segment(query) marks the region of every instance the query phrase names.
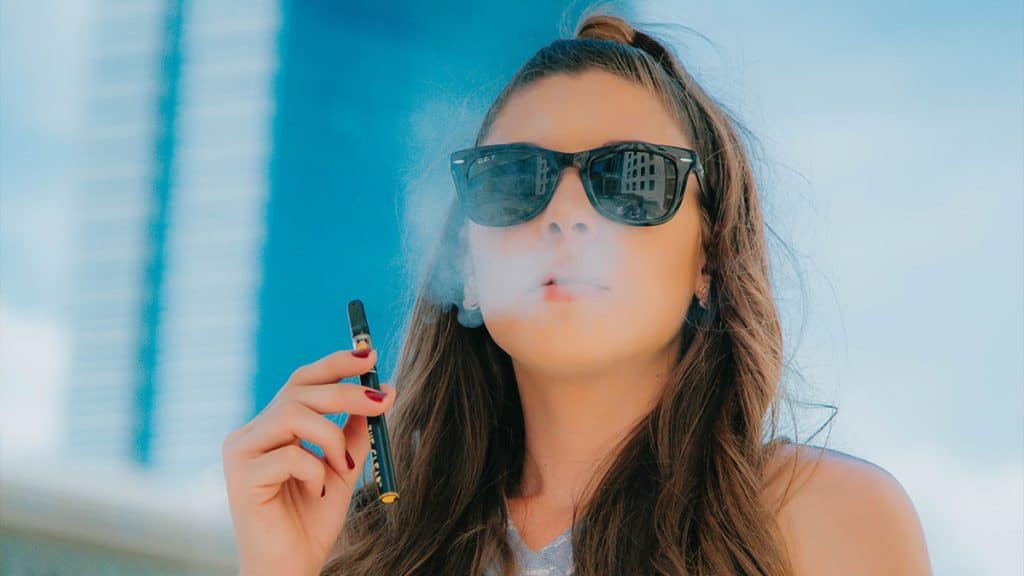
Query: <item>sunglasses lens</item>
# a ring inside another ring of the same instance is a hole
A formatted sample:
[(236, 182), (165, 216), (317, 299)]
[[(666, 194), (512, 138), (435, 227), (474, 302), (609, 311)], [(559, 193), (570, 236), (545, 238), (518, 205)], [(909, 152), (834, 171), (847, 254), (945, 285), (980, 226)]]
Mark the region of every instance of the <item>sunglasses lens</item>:
[(676, 164), (670, 157), (654, 152), (622, 150), (594, 158), (588, 176), (599, 210), (606, 216), (616, 221), (628, 224), (643, 225), (659, 222), (667, 216), (676, 202), (678, 175)]
[(536, 215), (546, 202), (547, 192), (553, 178), (557, 178), (557, 173), (549, 168), (549, 164), (543, 155), (527, 150), (512, 149), (491, 152), (474, 158), (466, 169), (465, 187), (461, 200), (474, 221), (484, 225), (495, 226), (506, 226), (524, 222)]

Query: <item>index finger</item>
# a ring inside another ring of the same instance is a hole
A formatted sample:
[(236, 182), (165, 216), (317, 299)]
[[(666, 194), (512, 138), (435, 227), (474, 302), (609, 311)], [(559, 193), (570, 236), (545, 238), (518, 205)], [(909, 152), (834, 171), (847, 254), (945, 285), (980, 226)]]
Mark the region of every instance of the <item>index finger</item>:
[(327, 355), (312, 363), (301, 366), (292, 373), (285, 385), (295, 386), (334, 383), (346, 378), (360, 375), (372, 369), (376, 361), (376, 350), (371, 348), (370, 353), (365, 359), (354, 355), (355, 350), (339, 350)]

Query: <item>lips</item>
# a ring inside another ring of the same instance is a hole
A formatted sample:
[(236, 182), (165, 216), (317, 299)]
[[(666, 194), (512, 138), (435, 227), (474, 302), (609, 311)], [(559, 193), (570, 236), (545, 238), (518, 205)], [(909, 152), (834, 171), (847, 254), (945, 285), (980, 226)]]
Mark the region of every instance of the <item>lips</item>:
[(550, 286), (548, 285), (565, 286), (584, 286), (607, 290), (607, 286), (595, 280), (581, 276), (575, 275), (559, 275), (549, 274), (543, 278), (540, 287)]
[(606, 292), (606, 290), (590, 284), (576, 283), (559, 284), (557, 283), (549, 283), (540, 287), (542, 294), (542, 298), (547, 301), (573, 301), (582, 298), (596, 297)]

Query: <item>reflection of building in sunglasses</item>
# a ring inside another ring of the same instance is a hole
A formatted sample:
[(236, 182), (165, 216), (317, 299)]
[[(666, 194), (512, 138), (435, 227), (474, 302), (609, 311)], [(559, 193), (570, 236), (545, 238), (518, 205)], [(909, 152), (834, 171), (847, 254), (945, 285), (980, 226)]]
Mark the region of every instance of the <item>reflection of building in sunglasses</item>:
[[(595, 194), (600, 199), (607, 199), (608, 204), (618, 209), (623, 216), (631, 219), (642, 218), (644, 214), (670, 209), (675, 176), (671, 176), (671, 181), (665, 177), (674, 174), (674, 167), (666, 165), (668, 161), (664, 156), (651, 153), (626, 150), (618, 153), (622, 160), (614, 163), (619, 167), (614, 172), (604, 171), (605, 164), (595, 164), (590, 175), (592, 182), (600, 182), (599, 186), (594, 186)], [(613, 164), (610, 159), (606, 164)]]

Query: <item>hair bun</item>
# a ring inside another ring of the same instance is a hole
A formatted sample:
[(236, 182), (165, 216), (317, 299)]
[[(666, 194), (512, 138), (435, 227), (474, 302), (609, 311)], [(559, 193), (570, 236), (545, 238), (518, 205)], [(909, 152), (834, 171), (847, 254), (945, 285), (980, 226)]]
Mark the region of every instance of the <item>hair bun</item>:
[(575, 38), (580, 38), (604, 40), (609, 40), (624, 44), (632, 44), (635, 32), (633, 27), (621, 17), (605, 14), (597, 14), (585, 18), (578, 26), (575, 34)]
[(587, 17), (580, 23), (575, 34), (576, 38), (608, 40), (635, 47), (653, 57), (661, 66), (670, 66), (669, 62), (671, 61), (661, 43), (647, 34), (635, 28), (621, 17), (607, 14), (596, 14)]

